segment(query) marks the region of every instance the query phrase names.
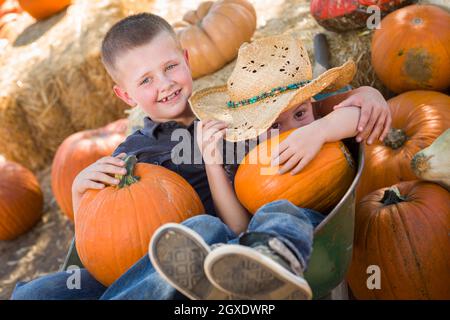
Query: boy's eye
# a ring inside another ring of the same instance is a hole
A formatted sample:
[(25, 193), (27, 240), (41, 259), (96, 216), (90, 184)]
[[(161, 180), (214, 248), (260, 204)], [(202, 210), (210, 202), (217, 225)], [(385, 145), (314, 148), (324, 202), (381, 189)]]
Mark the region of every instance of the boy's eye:
[(272, 123), (271, 129), (279, 129), (280, 128), (280, 124), (278, 123), (274, 123), (273, 125)]
[(303, 111), (300, 111), (296, 112), (294, 116), (296, 118), (294, 119), (299, 119), (303, 117), (305, 113), (305, 111), (301, 110)]
[(151, 79), (147, 77), (143, 79), (140, 84), (141, 85), (145, 84), (150, 83), (150, 81)]
[(176, 65), (177, 67), (177, 64), (171, 64), (173, 65), (169, 65), (166, 69), (167, 70), (173, 69)]

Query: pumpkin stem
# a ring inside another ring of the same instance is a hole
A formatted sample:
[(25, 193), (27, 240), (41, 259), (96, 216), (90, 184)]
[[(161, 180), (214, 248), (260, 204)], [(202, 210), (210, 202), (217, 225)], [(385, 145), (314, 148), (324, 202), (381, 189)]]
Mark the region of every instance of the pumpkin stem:
[(384, 140), (384, 144), (389, 147), (395, 150), (399, 148), (404, 145), (404, 144), (408, 138), (405, 132), (401, 129), (399, 129), (391, 128), (388, 134)]
[(418, 177), (420, 175), (424, 172), (430, 169), (430, 167), (429, 160), (433, 157), (431, 156), (426, 156), (425, 154), (421, 153), (417, 153), (412, 159), (411, 163), (411, 167)]
[(383, 197), (380, 202), (384, 204), (386, 206), (399, 203), (407, 200), (406, 199), (406, 198), (401, 195), (399, 190), (398, 188), (394, 186), (385, 191)]
[(119, 185), (118, 183), (117, 188), (122, 188), (126, 186), (130, 186), (130, 185), (139, 181), (139, 177), (133, 175), (135, 166), (137, 162), (137, 158), (135, 155), (132, 155), (128, 156), (124, 159), (127, 172), (125, 175), (116, 175), (115, 177), (120, 180)]

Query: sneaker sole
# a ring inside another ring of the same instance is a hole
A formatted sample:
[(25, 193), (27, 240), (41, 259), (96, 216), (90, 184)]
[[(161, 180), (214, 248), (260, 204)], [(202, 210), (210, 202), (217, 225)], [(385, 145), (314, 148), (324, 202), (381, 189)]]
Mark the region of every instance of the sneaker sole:
[(205, 272), (210, 282), (215, 286), (223, 291), (249, 299), (266, 300), (308, 300), (312, 298), (312, 293), (311, 289), (306, 281), (300, 277), (296, 276), (271, 259), (248, 247), (237, 245), (228, 245), (214, 250), (205, 258)]
[(205, 258), (210, 251), (210, 248), (200, 236), (192, 230), (182, 225), (172, 223), (168, 223), (156, 230), (149, 245), (149, 257), (154, 267), (163, 278), (179, 291), (192, 300), (206, 300), (225, 299), (229, 295), (214, 288), (205, 275), (203, 266)]

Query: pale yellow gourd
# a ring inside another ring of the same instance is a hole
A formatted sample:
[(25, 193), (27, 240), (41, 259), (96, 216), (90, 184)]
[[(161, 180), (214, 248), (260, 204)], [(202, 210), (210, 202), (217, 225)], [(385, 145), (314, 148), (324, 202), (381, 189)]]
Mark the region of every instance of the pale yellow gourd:
[(443, 133), (428, 147), (415, 154), (411, 162), (411, 166), (415, 174), (421, 179), (438, 183), (450, 190), (450, 129), (448, 129)]

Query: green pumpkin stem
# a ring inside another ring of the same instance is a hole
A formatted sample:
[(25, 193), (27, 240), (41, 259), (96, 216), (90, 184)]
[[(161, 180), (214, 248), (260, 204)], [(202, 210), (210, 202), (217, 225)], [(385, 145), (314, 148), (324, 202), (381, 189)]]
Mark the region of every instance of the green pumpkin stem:
[(387, 146), (395, 150), (399, 148), (404, 145), (408, 138), (405, 132), (401, 129), (399, 129), (391, 128), (383, 142)]
[(386, 206), (399, 203), (407, 200), (406, 198), (401, 195), (399, 190), (398, 188), (394, 186), (385, 191), (383, 197), (380, 202), (384, 204)]
[(127, 174), (123, 175), (115, 175), (116, 179), (120, 179), (120, 181), (118, 185), (117, 184), (117, 188), (122, 188), (126, 186), (130, 186), (130, 185), (139, 181), (139, 177), (133, 175), (136, 163), (137, 163), (137, 159), (135, 155), (132, 155), (128, 156), (124, 159), (127, 172)]

